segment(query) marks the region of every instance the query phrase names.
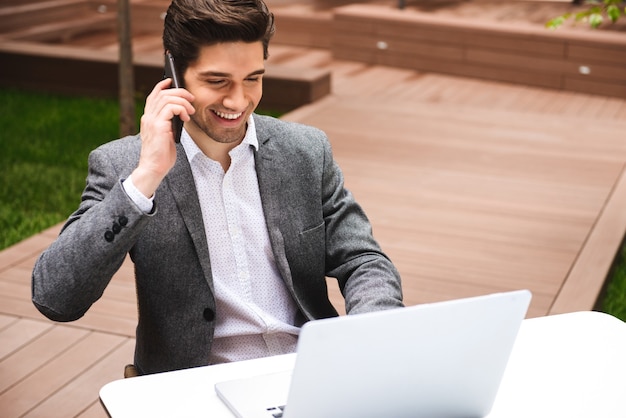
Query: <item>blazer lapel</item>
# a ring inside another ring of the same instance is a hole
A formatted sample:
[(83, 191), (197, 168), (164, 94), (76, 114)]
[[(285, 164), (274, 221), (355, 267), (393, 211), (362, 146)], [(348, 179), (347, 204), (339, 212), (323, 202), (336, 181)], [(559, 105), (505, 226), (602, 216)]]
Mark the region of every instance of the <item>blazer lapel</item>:
[(281, 163), (282, 156), (277, 152), (273, 146), (272, 139), (269, 133), (263, 118), (255, 117), (255, 123), (259, 148), (255, 155), (255, 163), (261, 199), (270, 241), (277, 266), (287, 286), (293, 291), (293, 282), (291, 273), (286, 256), (283, 236), (279, 226), (280, 212), (281, 204), (280, 199), (282, 187), (281, 181), (282, 175), (276, 175)]
[(211, 291), (214, 291), (213, 285), (208, 246), (200, 206), (190, 165), (182, 144), (177, 144), (177, 159), (175, 164), (166, 177), (167, 186), (173, 196), (185, 224), (194, 244), (195, 249)]

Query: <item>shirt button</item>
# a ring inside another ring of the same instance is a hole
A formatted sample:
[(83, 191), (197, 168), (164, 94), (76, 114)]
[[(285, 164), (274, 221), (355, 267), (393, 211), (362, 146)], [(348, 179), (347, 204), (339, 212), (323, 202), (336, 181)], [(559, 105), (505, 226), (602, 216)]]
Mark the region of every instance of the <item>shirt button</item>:
[(121, 225), (115, 222), (114, 221), (112, 228), (112, 230), (114, 234), (118, 234), (121, 230)]
[(205, 310), (204, 308), (203, 315), (204, 319), (209, 322), (213, 321), (215, 317), (215, 313), (212, 309), (208, 308), (206, 308)]
[(119, 224), (123, 227), (127, 225), (128, 223), (128, 218), (122, 215), (118, 219)]

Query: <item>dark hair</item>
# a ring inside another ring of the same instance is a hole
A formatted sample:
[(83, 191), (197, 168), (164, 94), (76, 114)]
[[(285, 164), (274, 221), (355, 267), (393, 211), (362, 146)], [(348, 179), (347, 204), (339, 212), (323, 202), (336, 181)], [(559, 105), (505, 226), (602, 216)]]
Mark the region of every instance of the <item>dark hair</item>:
[(172, 54), (175, 60), (178, 71), (183, 74), (190, 63), (198, 59), (200, 47), (225, 42), (262, 42), (264, 51), (264, 59), (268, 58), (268, 48), (269, 42), (275, 31), (274, 16), (269, 11), (263, 0), (173, 0), (169, 7), (164, 21), (163, 42), (164, 49)]

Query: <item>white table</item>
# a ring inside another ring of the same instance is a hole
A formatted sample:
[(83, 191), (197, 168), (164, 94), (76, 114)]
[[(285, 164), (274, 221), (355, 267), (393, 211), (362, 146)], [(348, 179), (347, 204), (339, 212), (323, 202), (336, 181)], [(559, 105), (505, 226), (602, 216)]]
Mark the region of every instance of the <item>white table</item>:
[[(626, 417), (626, 323), (608, 315), (596, 312), (579, 312), (524, 320), (494, 406), (489, 418), (556, 418), (560, 417), (573, 418), (622, 418)], [(171, 372), (114, 381), (104, 386), (100, 392), (100, 399), (112, 418), (161, 417), (193, 417), (232, 418), (233, 416), (215, 394), (214, 384), (220, 381), (291, 369), (295, 360), (295, 354)]]
[(506, 370), (493, 410), (489, 418), (543, 417), (548, 418), (564, 417), (573, 418), (626, 418), (626, 324), (615, 317), (596, 312), (579, 312), (526, 320), (523, 323)]

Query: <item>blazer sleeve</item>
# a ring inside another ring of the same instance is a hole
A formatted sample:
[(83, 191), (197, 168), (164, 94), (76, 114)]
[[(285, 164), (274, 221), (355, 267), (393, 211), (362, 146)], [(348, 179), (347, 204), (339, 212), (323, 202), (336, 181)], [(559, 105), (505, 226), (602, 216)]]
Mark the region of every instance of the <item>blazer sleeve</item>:
[(89, 155), (89, 170), (85, 188), (79, 208), (70, 216), (56, 240), (41, 254), (34, 266), (32, 277), (32, 302), (47, 317), (56, 321), (72, 321), (82, 317), (92, 304), (100, 298), (109, 282), (124, 260), (142, 228), (150, 216), (143, 213), (126, 194), (121, 183), (123, 179), (128, 176), (134, 163), (128, 164), (126, 168), (121, 169), (124, 165), (120, 158), (112, 158), (109, 151), (110, 147), (96, 149)]
[(357, 203), (353, 196), (344, 186), (344, 178), (341, 170), (333, 158), (330, 145), (326, 139), (324, 143), (324, 157), (322, 183), (322, 204), (326, 235), (326, 274), (331, 277), (336, 277), (345, 300), (346, 310), (349, 314), (395, 308), (403, 306), (400, 274), (374, 238), (371, 225), (361, 206)]

